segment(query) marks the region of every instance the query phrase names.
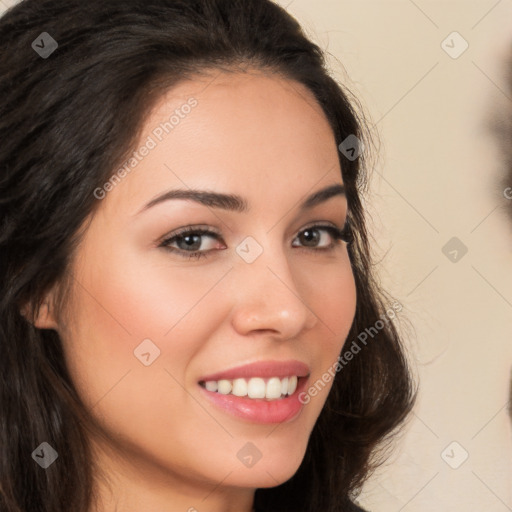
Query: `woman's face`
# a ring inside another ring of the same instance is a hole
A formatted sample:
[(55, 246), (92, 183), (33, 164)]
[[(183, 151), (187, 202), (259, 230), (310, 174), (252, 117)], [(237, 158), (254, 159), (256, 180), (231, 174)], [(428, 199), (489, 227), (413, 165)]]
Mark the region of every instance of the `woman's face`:
[[(191, 497), (199, 485), (207, 496), (216, 486), (248, 489), (276, 486), (290, 478), (301, 464), (309, 437), (331, 387), (321, 376), (335, 364), (355, 315), (356, 291), (347, 248), (328, 228), (343, 229), (347, 213), (347, 198), (340, 192), (306, 202), (319, 191), (343, 183), (334, 136), (323, 113), (308, 90), (297, 83), (255, 72), (217, 75), (181, 83), (160, 100), (146, 122), (132, 162), (96, 194), (100, 203), (73, 260), (74, 290), (62, 319), (54, 324), (62, 339), (69, 371), (84, 402), (112, 441), (102, 466), (115, 468), (115, 475), (132, 474), (154, 486), (176, 484)], [(299, 392), (319, 382), (319, 392), (304, 406), (298, 398)], [(208, 191), (201, 201), (172, 197), (177, 192)], [(232, 199), (218, 199), (215, 193), (239, 197), (245, 208)], [(190, 235), (176, 232), (193, 225)], [(294, 378), (298, 377), (298, 389), (293, 391)]]

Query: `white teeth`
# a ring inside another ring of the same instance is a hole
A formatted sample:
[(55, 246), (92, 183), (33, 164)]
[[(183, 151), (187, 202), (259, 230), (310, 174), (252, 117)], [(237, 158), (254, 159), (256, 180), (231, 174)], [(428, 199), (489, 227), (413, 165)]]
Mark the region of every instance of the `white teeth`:
[(252, 399), (261, 399), (274, 400), (294, 393), (297, 387), (298, 377), (296, 376), (283, 377), (285, 378), (272, 377), (266, 380), (259, 377), (254, 377), (249, 379), (239, 378), (233, 380), (223, 379), (216, 381), (208, 381), (204, 383), (204, 387), (209, 391), (226, 395), (231, 394), (241, 397), (247, 396)]
[(286, 378), (281, 379), (281, 394), (286, 395), (288, 392), (288, 377), (284, 377)]
[(241, 378), (233, 380), (232, 394), (236, 396), (247, 396), (248, 392), (248, 385), (246, 380)]
[(231, 381), (227, 380), (219, 380), (218, 383), (218, 392), (222, 394), (228, 394), (230, 393), (232, 389), (232, 385)]
[(205, 381), (205, 386), (208, 391), (216, 392), (218, 388), (218, 385), (217, 381), (207, 381), (206, 383)]
[(266, 391), (266, 387), (264, 379), (260, 378), (251, 378), (248, 383), (248, 394), (249, 398), (264, 398)]
[(268, 399), (275, 399), (280, 397), (281, 395), (281, 382), (279, 378), (275, 377), (273, 377), (267, 382), (266, 391), (265, 397)]
[(298, 382), (297, 376), (293, 376), (289, 378), (288, 383), (288, 394), (290, 395), (294, 393), (297, 387), (297, 380)]

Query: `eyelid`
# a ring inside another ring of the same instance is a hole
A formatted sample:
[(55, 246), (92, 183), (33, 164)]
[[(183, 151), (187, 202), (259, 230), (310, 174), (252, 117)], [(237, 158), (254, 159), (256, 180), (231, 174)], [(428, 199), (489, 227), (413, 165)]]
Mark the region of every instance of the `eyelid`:
[(312, 227), (331, 226), (337, 228), (335, 229), (343, 230), (347, 227), (348, 223), (348, 219), (347, 219), (344, 224), (340, 227), (335, 223), (331, 221), (325, 220), (314, 221), (305, 225), (299, 229), (300, 230), (296, 233), (299, 233), (303, 231)]
[(193, 224), (182, 227), (172, 231), (166, 234), (157, 240), (156, 245), (159, 245), (173, 238), (189, 232), (193, 232), (208, 231), (204, 234), (214, 234), (221, 238), (222, 234), (215, 228), (209, 225), (197, 224)]

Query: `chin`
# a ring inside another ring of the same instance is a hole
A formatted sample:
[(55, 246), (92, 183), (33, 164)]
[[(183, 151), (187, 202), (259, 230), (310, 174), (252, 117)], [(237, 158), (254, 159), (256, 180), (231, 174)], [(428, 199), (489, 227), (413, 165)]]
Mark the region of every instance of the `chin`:
[(231, 484), (236, 486), (256, 488), (267, 488), (279, 486), (293, 477), (299, 468), (304, 457), (305, 449), (304, 445), (304, 449), (289, 451), (275, 451), (270, 454), (262, 454), (261, 459), (256, 462), (252, 467), (242, 467), (232, 474), (233, 479)]

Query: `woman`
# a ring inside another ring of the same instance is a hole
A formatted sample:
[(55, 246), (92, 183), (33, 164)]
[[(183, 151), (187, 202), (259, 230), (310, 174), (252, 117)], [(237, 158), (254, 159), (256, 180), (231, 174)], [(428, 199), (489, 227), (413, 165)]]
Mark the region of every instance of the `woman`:
[(361, 197), (365, 179), (360, 152), (365, 131), (341, 87), (328, 75), (320, 49), (307, 39), (293, 18), (269, 0), (125, 0), (121, 1), (25, 0), (0, 19), (0, 58), (1, 284), (1, 412), (1, 509), (8, 511), (252, 511), (361, 511), (352, 501), (378, 460), (385, 440), (404, 421), (415, 395), (400, 339), (392, 320), (398, 308), (380, 289), (373, 274)]

